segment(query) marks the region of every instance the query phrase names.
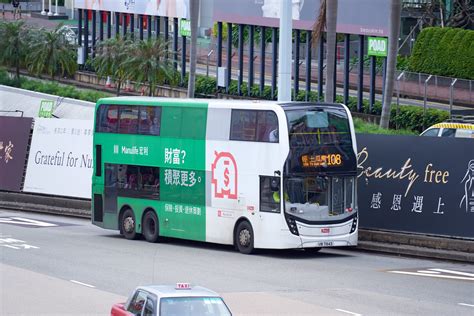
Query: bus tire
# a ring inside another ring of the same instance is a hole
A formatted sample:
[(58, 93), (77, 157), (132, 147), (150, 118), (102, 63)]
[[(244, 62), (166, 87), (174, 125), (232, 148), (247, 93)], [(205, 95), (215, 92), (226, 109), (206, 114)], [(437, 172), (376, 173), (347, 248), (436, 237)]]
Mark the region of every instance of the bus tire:
[(234, 239), (237, 250), (243, 254), (250, 254), (254, 252), (254, 235), (253, 230), (251, 224), (247, 221), (241, 221), (238, 225), (235, 231), (235, 235)]
[(148, 210), (143, 217), (142, 226), (143, 235), (148, 242), (154, 243), (158, 241), (159, 239), (159, 223), (158, 218), (154, 210)]
[(126, 239), (133, 240), (135, 239), (139, 236), (136, 232), (136, 223), (135, 216), (132, 209), (131, 208), (127, 208), (122, 215), (120, 223), (123, 234)]

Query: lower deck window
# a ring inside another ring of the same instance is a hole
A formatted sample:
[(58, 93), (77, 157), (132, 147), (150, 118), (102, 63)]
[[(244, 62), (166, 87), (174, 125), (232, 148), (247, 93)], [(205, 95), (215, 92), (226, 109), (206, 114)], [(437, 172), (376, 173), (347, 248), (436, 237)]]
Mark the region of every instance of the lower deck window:
[(154, 167), (120, 164), (105, 164), (105, 188), (114, 188), (119, 189), (123, 192), (128, 193), (135, 193), (139, 194), (152, 195), (156, 198), (159, 198), (160, 186), (160, 176), (158, 167)]

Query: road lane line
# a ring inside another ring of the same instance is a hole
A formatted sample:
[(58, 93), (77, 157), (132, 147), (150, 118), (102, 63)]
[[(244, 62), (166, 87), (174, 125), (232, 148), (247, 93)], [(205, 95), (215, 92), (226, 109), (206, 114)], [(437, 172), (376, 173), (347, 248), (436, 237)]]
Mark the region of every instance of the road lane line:
[(420, 273), (433, 274), (440, 274), (440, 272), (435, 271), (423, 270), (419, 270), (416, 272)]
[(470, 277), (474, 277), (474, 275), (473, 273), (469, 273), (456, 271), (444, 269), (440, 269), (434, 268), (436, 269), (431, 269), (429, 270), (435, 271), (447, 273), (461, 275)]
[(362, 316), (362, 314), (360, 314), (356, 313), (341, 309), (336, 309), (337, 311), (349, 314), (356, 316)]
[(474, 307), (474, 305), (470, 304), (462, 303), (458, 303), (458, 305), (466, 306), (470, 307)]
[(410, 275), (421, 276), (437, 278), (441, 278), (452, 279), (463, 280), (474, 281), (474, 278), (463, 277), (459, 276), (439, 275), (433, 274), (429, 274), (413, 272), (399, 271), (388, 271), (389, 273), (402, 274)]
[(81, 282), (73, 280), (70, 280), (70, 282), (81, 285), (92, 288), (95, 288), (95, 286)]

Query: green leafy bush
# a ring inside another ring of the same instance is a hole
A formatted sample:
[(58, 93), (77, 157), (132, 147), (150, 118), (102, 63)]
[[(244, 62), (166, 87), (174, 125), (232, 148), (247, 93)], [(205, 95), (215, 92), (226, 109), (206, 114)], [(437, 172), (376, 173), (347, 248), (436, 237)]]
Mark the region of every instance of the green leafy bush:
[(412, 71), (437, 75), (462, 78), (467, 79), (474, 79), (474, 30), (467, 30), (456, 28), (448, 28), (430, 27), (423, 30), (418, 37), (415, 43), (412, 56), (409, 58), (408, 69)]
[(0, 85), (12, 86), (27, 90), (49, 94), (86, 101), (93, 102), (95, 103), (98, 99), (112, 96), (111, 94), (103, 92), (92, 90), (81, 90), (76, 88), (72, 86), (60, 84), (56, 82), (43, 82), (43, 81), (21, 78), (20, 82), (18, 82), (14, 79), (10, 79), (6, 71), (0, 71)]

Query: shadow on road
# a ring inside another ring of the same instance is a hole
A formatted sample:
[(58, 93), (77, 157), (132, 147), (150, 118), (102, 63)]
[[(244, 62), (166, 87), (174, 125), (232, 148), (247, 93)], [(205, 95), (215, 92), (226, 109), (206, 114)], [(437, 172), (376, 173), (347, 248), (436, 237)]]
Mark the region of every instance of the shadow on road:
[[(310, 248), (308, 249), (258, 249), (250, 256), (256, 256), (280, 259), (301, 259), (318, 258), (319, 260), (327, 258), (335, 258), (354, 257), (351, 252), (337, 252), (333, 251), (340, 248), (324, 248), (318, 252), (314, 249)], [(150, 246), (159, 248), (160, 245), (165, 245), (182, 248), (189, 248), (200, 249), (210, 251), (232, 253), (238, 253), (234, 246), (202, 242), (198, 241), (186, 240), (174, 238), (161, 237), (160, 242), (154, 244), (150, 244)], [(123, 243), (128, 241), (121, 235), (117, 233), (113, 234), (100, 235), (103, 237), (114, 239), (123, 239)], [(143, 243), (148, 244), (142, 237), (138, 239), (130, 242)], [(347, 251), (347, 246), (343, 248)]]

